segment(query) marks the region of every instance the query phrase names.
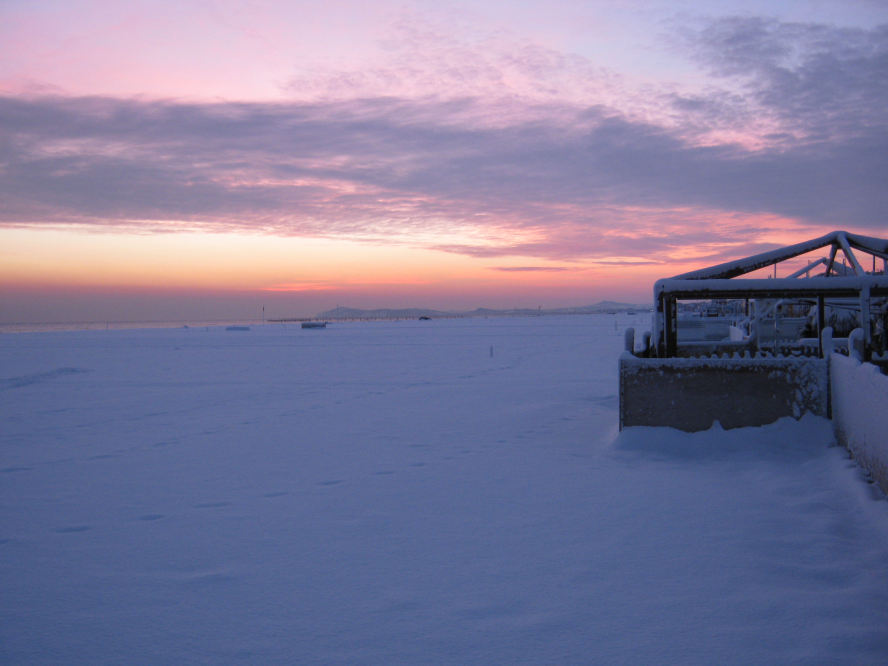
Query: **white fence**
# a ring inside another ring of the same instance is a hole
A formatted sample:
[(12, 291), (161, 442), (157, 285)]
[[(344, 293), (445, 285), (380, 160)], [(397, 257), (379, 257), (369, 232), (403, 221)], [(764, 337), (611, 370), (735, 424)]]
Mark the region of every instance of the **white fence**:
[(880, 369), (874, 365), (837, 354), (830, 354), (830, 372), (832, 416), (837, 439), (868, 469), (874, 479), (884, 491), (888, 493), (888, 376), (881, 374)]

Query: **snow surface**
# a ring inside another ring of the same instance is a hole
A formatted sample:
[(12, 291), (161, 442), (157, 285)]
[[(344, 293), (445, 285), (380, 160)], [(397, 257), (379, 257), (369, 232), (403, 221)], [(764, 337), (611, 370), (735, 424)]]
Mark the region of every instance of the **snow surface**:
[(666, 429), (632, 428), (617, 436), (617, 370), (624, 328), (639, 321), (624, 315), (332, 324), (326, 331), (267, 325), (236, 333), (217, 329), (163, 329), (0, 335), (0, 664), (404, 664), (876, 664), (888, 658), (888, 503), (877, 500), (844, 449), (834, 447), (830, 422), (810, 416), (761, 428), (687, 434)]

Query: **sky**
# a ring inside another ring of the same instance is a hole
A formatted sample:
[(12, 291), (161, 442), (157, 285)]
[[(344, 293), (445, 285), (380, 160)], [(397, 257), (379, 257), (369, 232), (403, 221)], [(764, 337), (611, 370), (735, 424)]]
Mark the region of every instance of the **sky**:
[(336, 306), (452, 309), (579, 306), (605, 299), (648, 303), (654, 280), (844, 229), (873, 236), (888, 237), (888, 2), (871, 0), (759, 2), (627, 1), (329, 2), (209, 0), (3, 0), (0, 4), (0, 322), (111, 321), (259, 317), (305, 317)]

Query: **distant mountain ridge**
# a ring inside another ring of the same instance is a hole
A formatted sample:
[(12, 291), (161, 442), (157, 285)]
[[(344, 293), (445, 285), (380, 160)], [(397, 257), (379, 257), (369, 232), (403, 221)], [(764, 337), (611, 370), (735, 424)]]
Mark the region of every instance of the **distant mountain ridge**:
[(316, 314), (317, 318), (343, 319), (354, 318), (405, 318), (432, 317), (467, 317), (490, 316), (520, 316), (543, 315), (576, 314), (590, 314), (608, 312), (622, 312), (634, 310), (648, 311), (651, 306), (608, 301), (602, 301), (594, 305), (575, 307), (548, 309), (537, 309), (525, 308), (498, 310), (496, 309), (480, 308), (470, 311), (442, 311), (422, 308), (382, 309), (365, 310), (355, 308), (339, 307)]

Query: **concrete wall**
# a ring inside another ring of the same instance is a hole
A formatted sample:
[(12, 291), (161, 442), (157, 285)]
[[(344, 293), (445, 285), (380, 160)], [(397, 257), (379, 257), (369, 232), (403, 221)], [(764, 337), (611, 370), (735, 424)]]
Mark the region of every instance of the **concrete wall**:
[(689, 432), (709, 429), (717, 419), (725, 429), (769, 424), (784, 416), (799, 418), (807, 412), (820, 416), (829, 415), (828, 362), (822, 359), (724, 359), (638, 358), (625, 352), (620, 359), (620, 427), (641, 426), (666, 426)]
[(888, 376), (883, 375), (876, 366), (833, 353), (830, 358), (831, 391), (833, 424), (837, 440), (848, 449), (867, 469), (884, 492), (888, 493)]

